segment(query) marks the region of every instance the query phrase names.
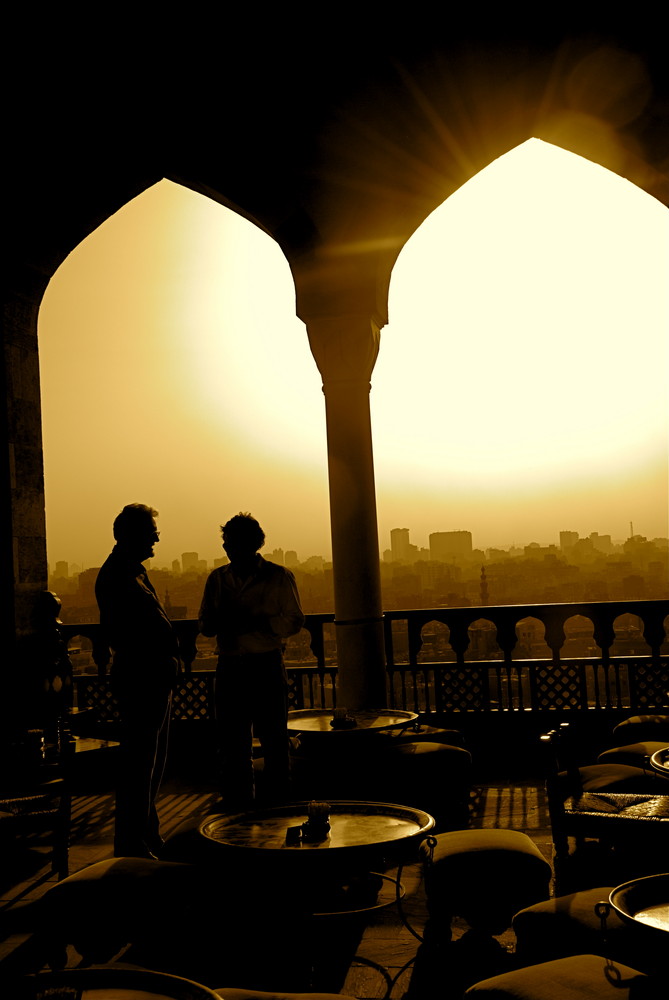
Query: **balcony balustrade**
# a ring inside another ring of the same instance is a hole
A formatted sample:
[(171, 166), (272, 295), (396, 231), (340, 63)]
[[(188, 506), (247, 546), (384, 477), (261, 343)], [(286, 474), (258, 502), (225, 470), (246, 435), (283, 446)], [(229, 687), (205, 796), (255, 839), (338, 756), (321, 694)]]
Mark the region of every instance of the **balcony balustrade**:
[[(666, 628), (669, 617), (669, 600), (444, 608), (386, 612), (384, 617), (388, 706), (461, 717), (530, 713), (536, 716), (606, 715), (669, 712), (669, 645)], [(303, 632), (288, 643), (286, 658), (291, 708), (335, 708), (337, 699), (336, 630), (333, 614), (307, 614)], [(185, 667), (174, 698), (174, 720), (213, 718), (213, 649), (208, 670), (198, 669), (198, 632), (196, 619), (175, 620)], [(79, 705), (94, 705), (100, 719), (113, 719), (116, 714), (107, 676), (110, 653), (98, 624), (61, 624), (62, 637), (71, 645), (76, 636), (90, 641), (95, 673), (75, 673), (74, 682)], [(568, 655), (573, 646), (574, 622), (582, 622), (581, 644), (589, 642), (591, 655)], [(630, 648), (620, 655), (615, 650), (625, 632)], [(631, 631), (623, 625), (630, 614), (639, 626)], [(542, 646), (546, 655), (537, 655), (536, 645)]]

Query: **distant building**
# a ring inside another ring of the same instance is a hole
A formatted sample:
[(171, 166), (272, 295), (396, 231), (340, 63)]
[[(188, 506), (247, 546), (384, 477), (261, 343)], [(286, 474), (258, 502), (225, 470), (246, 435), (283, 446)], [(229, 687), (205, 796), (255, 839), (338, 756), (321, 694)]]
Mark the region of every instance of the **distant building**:
[(281, 548), (276, 548), (269, 554), (268, 559), (273, 562), (280, 565), (284, 565), (285, 563), (284, 550)]
[(462, 530), (445, 532), (437, 532), (429, 535), (430, 558), (434, 561), (443, 562), (450, 562), (458, 560), (471, 558), (473, 549), (471, 532)]
[(182, 554), (182, 569), (184, 573), (191, 572), (197, 572), (198, 568), (199, 556), (198, 552), (186, 552)]
[(78, 577), (77, 599), (84, 605), (92, 605), (96, 604), (95, 589), (95, 583), (100, 567), (86, 569), (81, 572)]
[(55, 571), (54, 575), (58, 578), (68, 578), (69, 574), (68, 569), (69, 571), (68, 561), (57, 561), (55, 565)]
[(309, 572), (319, 571), (322, 572), (324, 567), (324, 560), (322, 556), (318, 555), (308, 557), (301, 565), (301, 568)]
[(176, 559), (172, 561), (172, 573), (178, 575), (181, 573), (181, 565), (180, 560)]
[(561, 531), (559, 534), (559, 540), (560, 548), (563, 552), (572, 547), (578, 542), (579, 538), (578, 532), (570, 531)]
[(390, 531), (391, 543), (391, 561), (396, 562), (408, 563), (415, 561), (418, 555), (418, 547), (410, 543), (408, 528), (395, 528)]
[(285, 566), (289, 568), (293, 568), (299, 565), (298, 557), (297, 556), (297, 552), (293, 550), (287, 550), (285, 553)]
[(594, 549), (601, 553), (608, 554), (612, 553), (613, 547), (611, 535), (601, 535), (597, 532), (592, 532), (589, 537)]

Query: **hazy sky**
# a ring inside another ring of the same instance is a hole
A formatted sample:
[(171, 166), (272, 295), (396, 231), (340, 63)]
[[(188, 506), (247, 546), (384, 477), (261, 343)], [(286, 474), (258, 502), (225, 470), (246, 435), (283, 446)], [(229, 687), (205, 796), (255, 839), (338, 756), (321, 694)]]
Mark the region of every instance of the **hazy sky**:
[[(413, 543), (426, 547), (430, 531), (471, 530), (475, 546), (557, 542), (559, 530), (598, 531), (622, 540), (630, 533), (667, 536), (669, 408), (669, 210), (606, 169), (533, 139), (487, 167), (437, 209), (404, 247), (392, 275), (389, 324), (383, 331), (371, 396), (381, 549), (388, 547), (391, 527), (409, 527)], [(267, 534), (267, 548), (296, 549), (299, 558), (330, 553), (324, 406), (321, 380), (296, 311), (293, 279), (279, 246), (248, 222), (202, 196), (164, 180), (124, 207), (72, 252), (52, 280), (44, 297), (39, 322), (49, 560), (99, 566), (113, 543), (110, 523), (124, 504), (136, 500), (157, 507), (162, 536), (153, 565), (168, 565), (187, 550), (210, 560), (221, 554), (218, 524), (241, 509), (257, 515)]]

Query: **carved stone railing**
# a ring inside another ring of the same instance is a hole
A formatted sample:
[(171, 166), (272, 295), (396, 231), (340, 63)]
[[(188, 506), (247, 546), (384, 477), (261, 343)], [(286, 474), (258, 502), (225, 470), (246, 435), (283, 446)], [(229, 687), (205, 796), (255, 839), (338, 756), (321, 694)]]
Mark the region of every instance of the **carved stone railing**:
[[(669, 711), (669, 654), (664, 651), (669, 600), (594, 603), (453, 608), (386, 612), (384, 621), (390, 705), (413, 707), (422, 711), (458, 712), (543, 711), (582, 712), (619, 709), (634, 712)], [(616, 619), (631, 614), (640, 619), (648, 653), (619, 656), (610, 655), (616, 636)], [(592, 622), (592, 638), (599, 654), (587, 657), (565, 657), (562, 653), (567, 636), (565, 624), (577, 615)], [(537, 659), (515, 656), (519, 622), (536, 618), (542, 625), (548, 655)], [(448, 643), (453, 657), (447, 661), (420, 662), (425, 627), (434, 622), (449, 628)], [(473, 623), (483, 620), (491, 623), (499, 659), (467, 659)], [(405, 631), (406, 662), (396, 662), (397, 626), (402, 623)]]
[[(669, 711), (669, 656), (665, 650), (669, 600), (594, 603), (425, 609), (387, 612), (384, 618), (389, 706), (452, 713), (549, 712), (578, 713), (618, 710), (632, 712)], [(309, 634), (310, 661), (295, 663), (288, 658), (291, 707), (335, 707), (337, 663), (327, 663), (325, 630), (335, 620), (332, 614), (308, 615), (304, 626)], [(197, 621), (190, 619), (175, 621), (185, 668), (175, 699), (175, 718), (212, 718), (213, 672), (194, 669), (197, 651)], [(90, 639), (97, 675), (74, 676), (80, 703), (93, 701), (103, 715), (115, 712), (105, 673), (111, 657), (98, 624), (64, 624), (60, 627), (67, 642), (78, 636)], [(648, 652), (612, 656), (618, 617), (631, 614), (639, 618)], [(595, 656), (563, 656), (569, 618), (579, 615), (593, 623), (592, 641), (597, 651)], [(542, 623), (547, 656), (524, 659), (517, 654), (520, 621), (535, 619)], [(422, 661), (426, 628), (433, 623), (448, 629), (447, 655), (438, 660)], [(496, 645), (495, 653), (483, 659), (468, 657), (473, 635), (472, 625), (482, 619), (489, 623), (489, 640)]]

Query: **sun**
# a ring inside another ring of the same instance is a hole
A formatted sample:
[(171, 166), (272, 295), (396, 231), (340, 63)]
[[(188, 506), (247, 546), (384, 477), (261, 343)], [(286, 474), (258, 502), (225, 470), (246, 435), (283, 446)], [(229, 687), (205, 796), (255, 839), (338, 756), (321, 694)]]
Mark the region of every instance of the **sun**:
[(635, 509), (634, 491), (666, 474), (669, 304), (666, 287), (669, 262), (668, 209), (609, 170), (534, 138), (487, 166), (432, 213), (401, 251), (391, 279), (389, 318), (373, 380), (372, 406), (380, 510), (386, 505), (397, 517), (403, 501), (408, 508), (401, 522), (416, 524), (419, 495), (432, 517), (441, 508), (441, 518), (432, 531), (482, 525), (483, 507), (495, 499), (495, 512), (505, 518), (541, 501), (545, 521), (561, 508), (550, 499), (581, 498), (583, 531), (587, 518), (614, 517), (605, 493), (617, 493), (625, 509)]

